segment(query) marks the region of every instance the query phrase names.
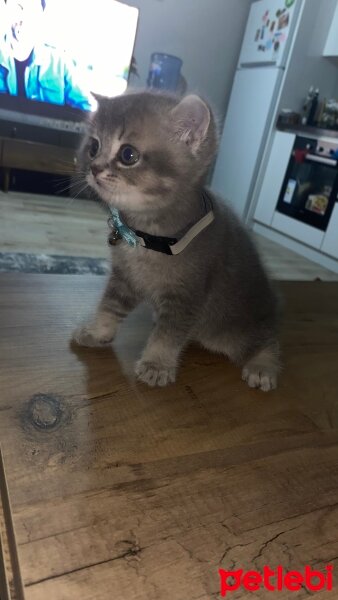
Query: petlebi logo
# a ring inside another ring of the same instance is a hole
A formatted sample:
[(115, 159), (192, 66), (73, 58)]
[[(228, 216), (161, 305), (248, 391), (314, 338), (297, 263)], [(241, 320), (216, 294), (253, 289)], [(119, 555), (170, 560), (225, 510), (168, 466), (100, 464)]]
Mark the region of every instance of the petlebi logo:
[(263, 589), (273, 592), (284, 591), (282, 590), (297, 591), (305, 588), (309, 593), (319, 591), (332, 591), (333, 587), (333, 565), (327, 565), (324, 571), (315, 570), (307, 565), (303, 571), (292, 570), (287, 572), (281, 565), (274, 569), (264, 565), (262, 573), (254, 570), (244, 571), (242, 568), (235, 571), (227, 571), (223, 569), (219, 569), (220, 583), (220, 592), (222, 597), (226, 597), (229, 594), (241, 588), (251, 592)]

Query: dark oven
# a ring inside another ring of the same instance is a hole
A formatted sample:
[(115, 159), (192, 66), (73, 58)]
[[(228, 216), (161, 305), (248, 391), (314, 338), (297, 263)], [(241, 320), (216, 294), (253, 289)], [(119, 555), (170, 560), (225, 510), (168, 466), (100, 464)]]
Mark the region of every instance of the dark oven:
[(338, 142), (323, 140), (316, 140), (297, 136), (284, 180), (276, 209), (277, 211), (322, 230), (326, 230), (332, 211), (338, 195)]

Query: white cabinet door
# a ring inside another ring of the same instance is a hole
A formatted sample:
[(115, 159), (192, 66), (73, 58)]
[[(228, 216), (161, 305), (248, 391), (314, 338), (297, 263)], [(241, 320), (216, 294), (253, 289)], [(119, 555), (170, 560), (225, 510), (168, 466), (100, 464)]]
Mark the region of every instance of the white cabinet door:
[(254, 216), (254, 220), (258, 221), (270, 226), (274, 213), (278, 199), (290, 158), (296, 136), (293, 134), (285, 133), (277, 131), (274, 136), (270, 154), (266, 168), (260, 193)]
[(333, 257), (338, 259), (338, 202), (337, 202), (331, 215), (329, 225), (325, 234), (323, 243), (321, 247), (321, 251)]
[(331, 25), (328, 37), (324, 48), (323, 55), (326, 56), (338, 56), (338, 0), (337, 5)]
[(276, 211), (271, 222), (271, 227), (276, 230), (283, 233), (299, 242), (302, 242), (306, 244), (311, 248), (320, 249), (324, 239), (324, 232), (314, 227), (286, 215), (280, 213)]

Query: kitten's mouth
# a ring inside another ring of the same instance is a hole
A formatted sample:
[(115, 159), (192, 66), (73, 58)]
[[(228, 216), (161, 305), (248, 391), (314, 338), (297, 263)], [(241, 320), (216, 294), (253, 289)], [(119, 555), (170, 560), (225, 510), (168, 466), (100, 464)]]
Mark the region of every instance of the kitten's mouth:
[(117, 192), (116, 181), (117, 178), (113, 179), (101, 178), (94, 177), (91, 173), (87, 177), (87, 182), (106, 204), (111, 205), (115, 196)]
[(113, 179), (103, 178), (94, 177), (91, 173), (87, 178), (88, 184), (94, 187), (97, 187), (111, 191), (112, 187), (115, 182)]

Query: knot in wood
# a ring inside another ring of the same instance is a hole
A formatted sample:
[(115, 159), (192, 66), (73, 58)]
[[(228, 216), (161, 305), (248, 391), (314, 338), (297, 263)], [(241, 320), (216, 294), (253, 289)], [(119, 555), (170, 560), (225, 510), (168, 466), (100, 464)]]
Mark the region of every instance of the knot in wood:
[(59, 397), (48, 394), (35, 394), (30, 400), (27, 413), (28, 420), (34, 428), (43, 431), (53, 431), (57, 429), (62, 422), (64, 413), (62, 403)]

